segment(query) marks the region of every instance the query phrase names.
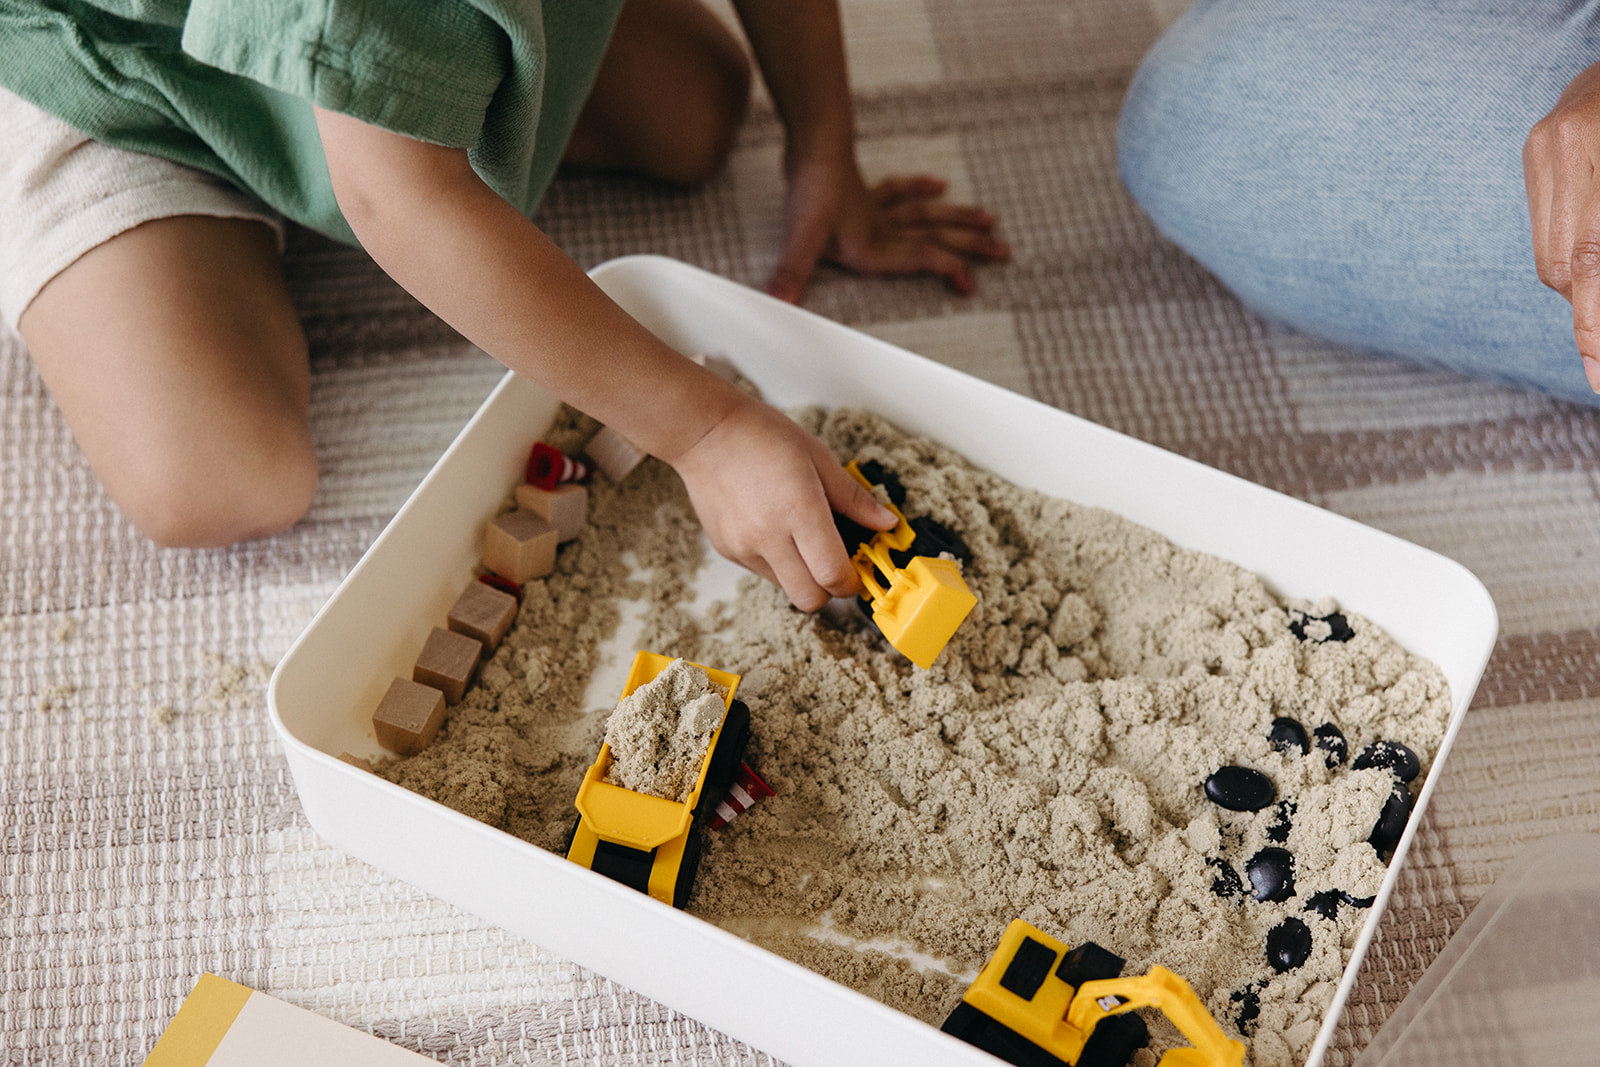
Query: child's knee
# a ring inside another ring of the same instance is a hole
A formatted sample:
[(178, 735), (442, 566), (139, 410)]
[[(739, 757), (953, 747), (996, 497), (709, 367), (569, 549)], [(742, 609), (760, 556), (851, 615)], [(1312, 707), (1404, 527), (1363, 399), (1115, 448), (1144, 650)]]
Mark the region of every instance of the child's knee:
[(681, 120), (673, 135), (677, 149), (667, 158), (660, 179), (682, 185), (698, 185), (710, 180), (724, 169), (748, 107), (753, 75), (749, 62), (741, 50), (719, 48), (710, 51), (700, 78), (679, 89), (687, 95), (681, 102)]
[(107, 488), (127, 516), (144, 535), (163, 547), (210, 548), (271, 536), (292, 527), (308, 511), (317, 486), (317, 462), (308, 431), (286, 428), (282, 433), (256, 434), (254, 439), (233, 441), (209, 455), (198, 455), (191, 451), (151, 457), (114, 483), (108, 479)]

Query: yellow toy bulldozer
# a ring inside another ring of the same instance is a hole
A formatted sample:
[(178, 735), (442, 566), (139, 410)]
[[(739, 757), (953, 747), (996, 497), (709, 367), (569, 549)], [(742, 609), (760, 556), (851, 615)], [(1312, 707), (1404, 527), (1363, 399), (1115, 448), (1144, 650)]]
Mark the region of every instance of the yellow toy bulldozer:
[(1245, 1051), (1243, 1043), (1227, 1038), (1185, 980), (1159, 965), (1143, 977), (1120, 977), (1124, 960), (1090, 941), (1071, 949), (1019, 918), (1008, 926), (996, 950), (941, 1029), (1018, 1067), (1124, 1067), (1134, 1052), (1148, 1043), (1148, 1026), (1132, 1009), (1151, 1006), (1162, 1011), (1193, 1045), (1166, 1051), (1157, 1067), (1241, 1067)]
[[(888, 531), (870, 531), (844, 519), (839, 526), (847, 547), (855, 546), (851, 562), (862, 582), (864, 607), (891, 645), (924, 670), (929, 668), (977, 602), (963, 579), (959, 563), (938, 554), (949, 534), (928, 523), (920, 531), (903, 516), (891, 487), (888, 506), (897, 518), (896, 526)], [(874, 463), (866, 471), (858, 461), (851, 461), (845, 469), (870, 492), (875, 482), (868, 474), (878, 474), (877, 485), (894, 479)]]

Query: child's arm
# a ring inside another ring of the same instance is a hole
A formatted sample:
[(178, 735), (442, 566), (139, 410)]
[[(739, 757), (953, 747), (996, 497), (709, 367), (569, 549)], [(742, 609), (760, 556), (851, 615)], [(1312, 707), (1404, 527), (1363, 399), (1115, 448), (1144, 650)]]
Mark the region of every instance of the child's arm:
[(966, 296), (974, 290), (969, 263), (1009, 259), (1010, 247), (992, 235), (997, 219), (979, 208), (944, 202), (944, 180), (923, 175), (887, 179), (869, 188), (863, 180), (855, 154), (855, 133), (843, 35), (836, 0), (733, 0), (786, 132), (784, 167), (789, 186), (786, 245), (767, 290), (773, 295), (797, 302), (818, 261), (825, 258), (860, 273), (931, 274), (942, 277), (951, 289)]
[(831, 595), (850, 595), (860, 587), (830, 517), (834, 509), (874, 528), (888, 528), (894, 518), (848, 476), (825, 447), (786, 417), (675, 352), (618, 307), (528, 219), (493, 192), (472, 170), (465, 151), (426, 144), (320, 108), (316, 116), (340, 209), (370, 255), (395, 280), (469, 340), (513, 369), (622, 433), (628, 440), (677, 468), (716, 549), (783, 587), (797, 607), (812, 611)]

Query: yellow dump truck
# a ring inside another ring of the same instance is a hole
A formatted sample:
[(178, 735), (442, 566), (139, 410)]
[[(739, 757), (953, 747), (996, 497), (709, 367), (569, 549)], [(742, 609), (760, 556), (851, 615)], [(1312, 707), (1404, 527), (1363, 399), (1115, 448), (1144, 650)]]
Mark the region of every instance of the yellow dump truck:
[[(725, 717), (711, 739), (696, 782), (683, 803), (637, 792), (606, 781), (613, 755), (606, 744), (586, 773), (574, 801), (579, 815), (566, 853), (569, 859), (680, 909), (687, 902), (698, 868), (701, 847), (694, 822), (711, 811), (736, 774), (751, 732), (748, 707), (734, 696), (741, 676), (702, 666), (710, 678), (725, 690)], [(643, 650), (637, 654), (621, 694), (625, 698), (658, 675), (673, 659)]]
[(1193, 1045), (1166, 1051), (1157, 1067), (1240, 1067), (1246, 1052), (1242, 1043), (1227, 1037), (1183, 978), (1158, 965), (1143, 977), (1120, 977), (1124, 960), (1090, 941), (1071, 949), (1019, 918), (1007, 927), (996, 950), (941, 1029), (1020, 1067), (1125, 1067), (1135, 1051), (1148, 1043), (1148, 1026), (1133, 1010), (1145, 1006), (1161, 1010)]
[(929, 668), (977, 602), (964, 580), (958, 560), (943, 557), (966, 555), (966, 547), (947, 530), (932, 521), (909, 522), (900, 509), (905, 496), (896, 479), (877, 464), (852, 461), (845, 468), (865, 488), (884, 485), (898, 523), (889, 531), (872, 531), (843, 518), (838, 525), (864, 590), (862, 606), (892, 646), (922, 668)]

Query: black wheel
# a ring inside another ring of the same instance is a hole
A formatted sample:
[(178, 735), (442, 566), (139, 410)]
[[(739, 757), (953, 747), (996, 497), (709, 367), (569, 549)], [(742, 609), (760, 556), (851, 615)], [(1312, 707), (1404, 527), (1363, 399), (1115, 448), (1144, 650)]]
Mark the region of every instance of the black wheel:
[(591, 869), (639, 891), (648, 893), (650, 877), (657, 850), (644, 851), (601, 839), (598, 844)]
[(891, 550), (890, 557), (897, 567), (904, 567), (913, 556), (937, 558), (947, 553), (964, 565), (971, 563), (972, 553), (960, 534), (926, 515), (907, 520), (916, 536), (908, 550)]
[(742, 700), (734, 699), (731, 703), (715, 748), (711, 754), (705, 782), (696, 809), (697, 818), (707, 815), (721, 799), (723, 794), (732, 783), (737, 773), (751, 734), (749, 709)]
[(673, 906), (680, 909), (685, 908), (692, 890), (700, 862), (702, 847), (698, 832), (692, 827), (685, 843), (683, 855), (674, 889)]

